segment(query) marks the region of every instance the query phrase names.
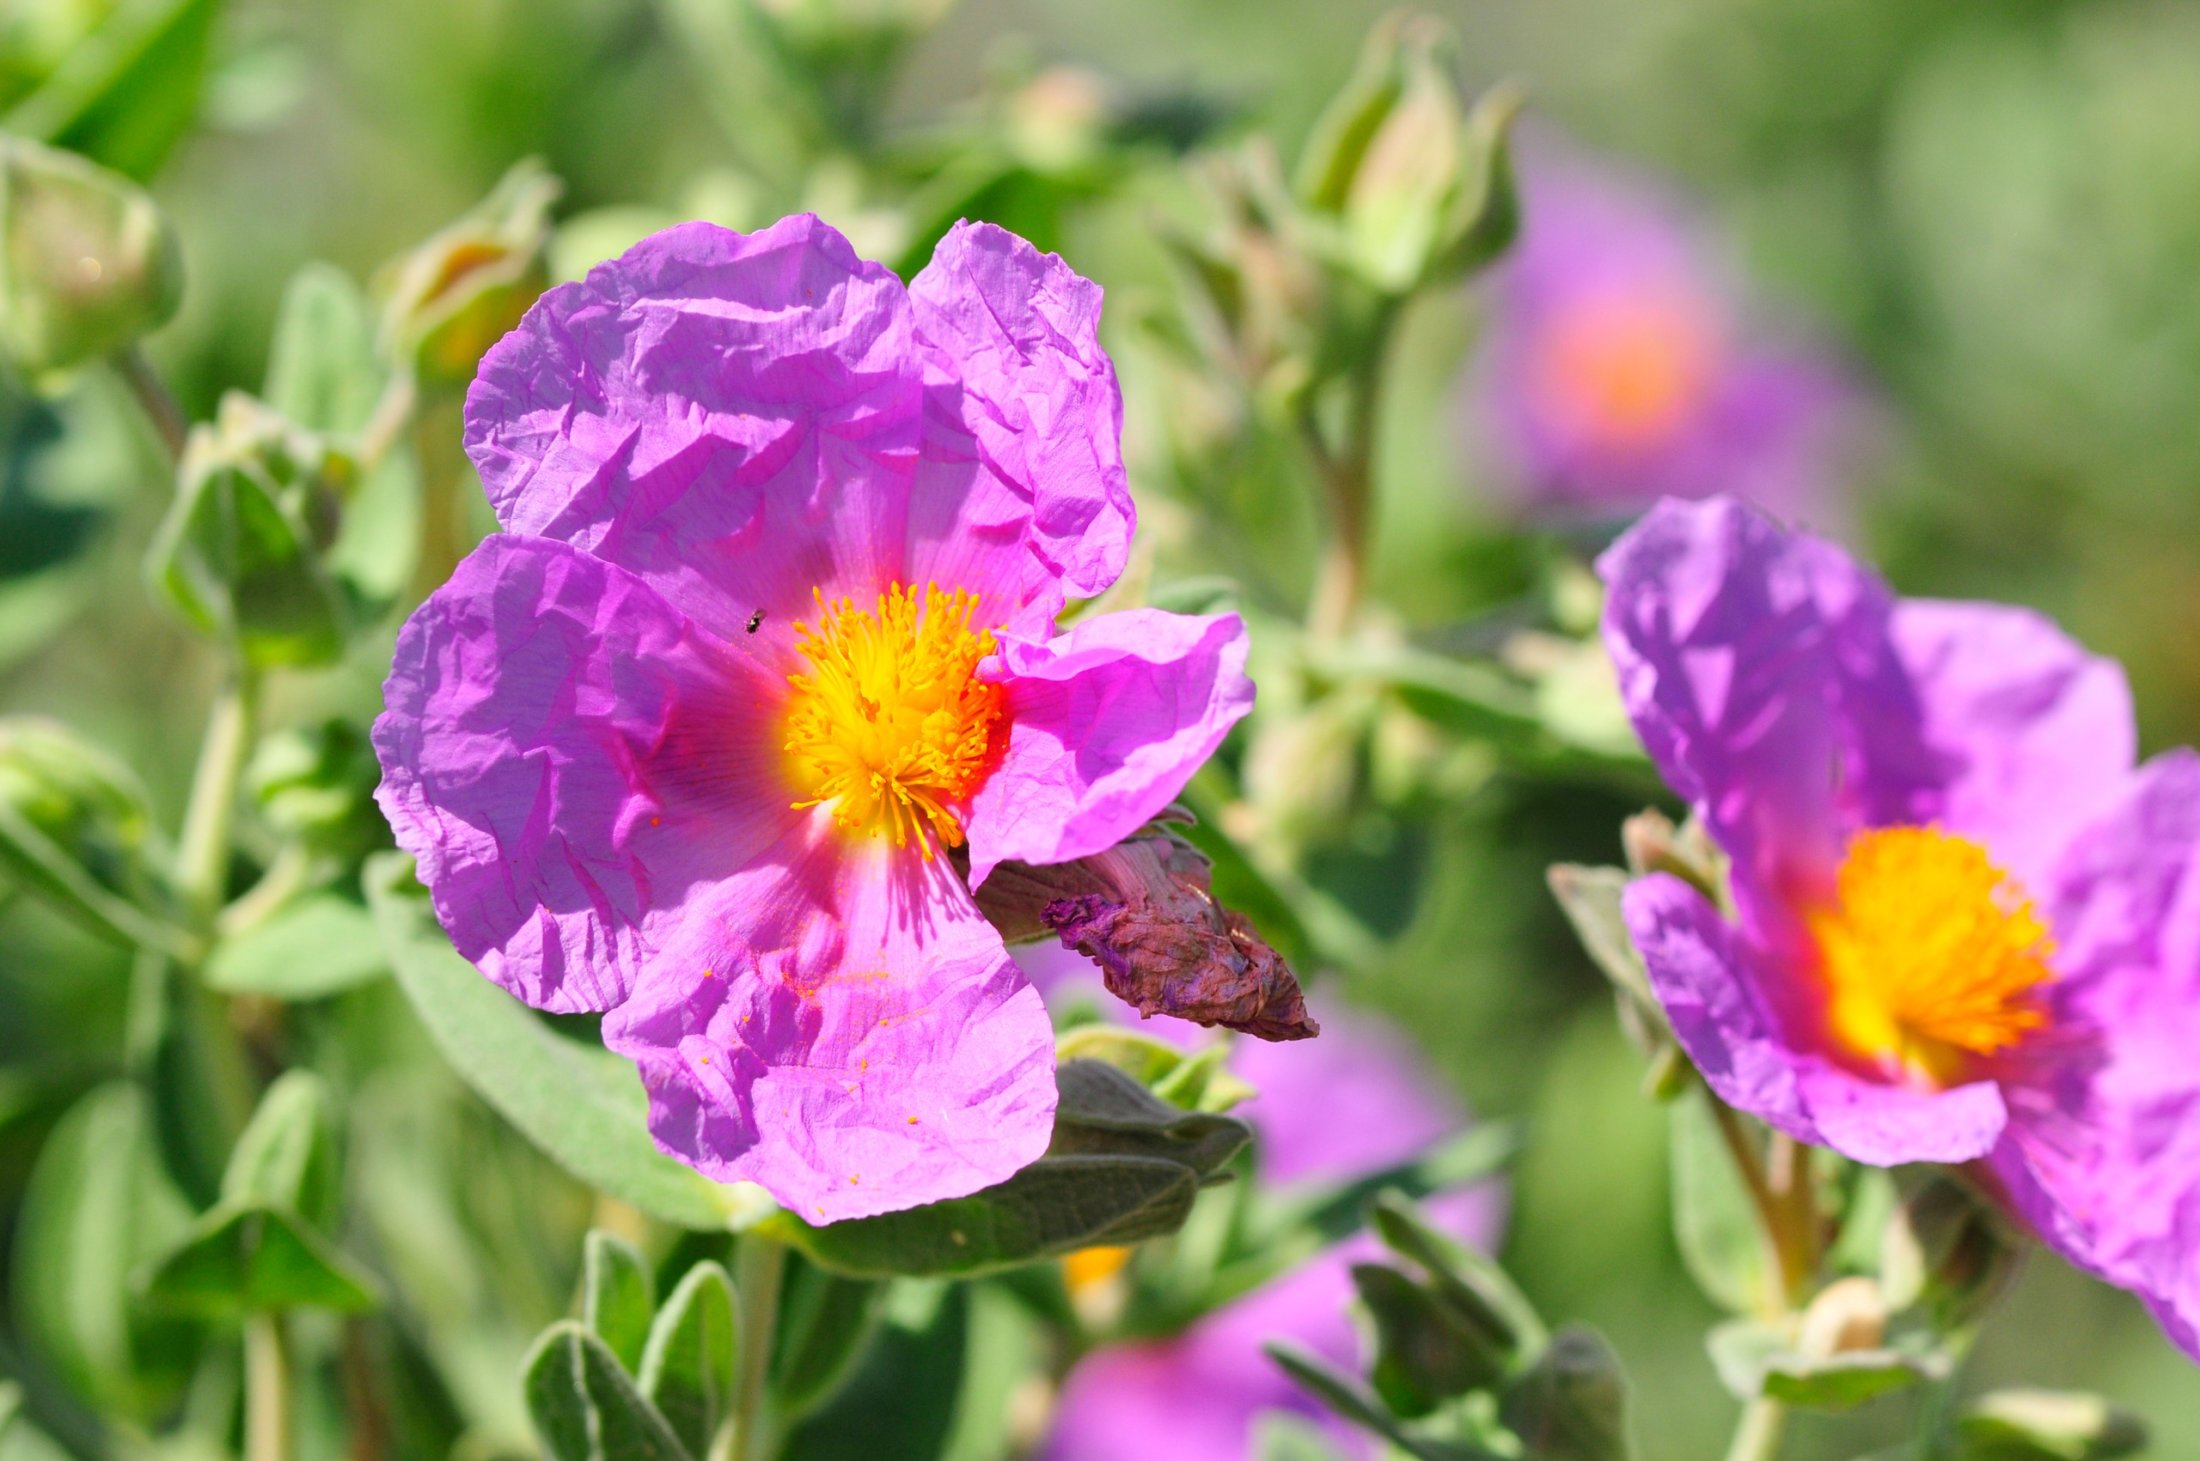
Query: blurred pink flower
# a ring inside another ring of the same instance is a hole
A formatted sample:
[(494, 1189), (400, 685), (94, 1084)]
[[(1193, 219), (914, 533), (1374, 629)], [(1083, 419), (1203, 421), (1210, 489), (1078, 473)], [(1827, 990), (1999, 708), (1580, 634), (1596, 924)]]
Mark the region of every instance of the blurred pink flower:
[(1733, 494), (1791, 519), (1837, 523), (1862, 432), (1861, 392), (1827, 349), (1766, 331), (1751, 296), (1692, 210), (1668, 187), (1532, 140), (1522, 155), (1523, 228), (1513, 252), (1490, 276), (1486, 333), (1473, 377), (1473, 419), (1488, 441), (1501, 485), (1529, 506), (1631, 512), (1662, 496)]

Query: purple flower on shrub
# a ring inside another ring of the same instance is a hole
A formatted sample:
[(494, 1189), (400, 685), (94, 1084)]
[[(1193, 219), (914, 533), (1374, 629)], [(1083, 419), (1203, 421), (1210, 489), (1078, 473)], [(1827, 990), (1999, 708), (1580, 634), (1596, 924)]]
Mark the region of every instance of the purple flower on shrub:
[(466, 440), (501, 524), (404, 627), (374, 738), (386, 775), (378, 796), (458, 948), (510, 992), (544, 1010), (606, 1010), (605, 1041), (638, 1062), (658, 1144), (711, 1177), (757, 1181), (805, 1219), (844, 1219), (964, 1194), (1001, 1180), (1044, 1151), (1055, 1101), (1049, 1019), (969, 893), (1001, 861), (1067, 861), (1108, 847), (1161, 811), (1251, 701), (1241, 622), (1139, 609), (1053, 626), (1068, 597), (1098, 594), (1121, 572), (1134, 521), (1119, 451), (1121, 398), (1096, 334), (1100, 289), (998, 227), (957, 225), (909, 287), (806, 215), (745, 236), (699, 222), (664, 231), (541, 300), (486, 358), (467, 401)]
[(1855, 435), (1857, 394), (1825, 351), (1773, 336), (1758, 323), (1748, 293), (1685, 203), (1649, 181), (1547, 148), (1529, 148), (1521, 168), (1523, 230), (1512, 253), (1491, 276), (1486, 334), (1475, 378), (1476, 413), (1507, 487), (1528, 503), (1554, 508), (1630, 510), (1664, 496), (1737, 495), (1790, 518), (1839, 518), (1836, 500)]
[(1689, 802), (1731, 862), (1731, 910), (1671, 875), (1650, 875), (1628, 888), (1625, 917), (1676, 1034), (1719, 1097), (1788, 1133), (1871, 1164), (1971, 1161), (2042, 1238), (2085, 1269), (2139, 1294), (2183, 1348), (2200, 1348), (2200, 765), (2200, 755), (2178, 749), (2137, 766), (2129, 690), (2117, 665), (2088, 654), (2037, 613), (2001, 605), (1901, 599), (1833, 544), (1781, 530), (1734, 501), (1659, 504), (1599, 562), (1609, 592), (1604, 631), (1636, 729), (1669, 784)]
[[(1068, 1376), (1042, 1457), (1047, 1461), (1225, 1461), (1250, 1456), (1259, 1416), (1280, 1410), (1318, 1421), (1352, 1454), (1365, 1454), (1365, 1442), (1335, 1422), (1262, 1352), (1266, 1341), (1285, 1338), (1347, 1367), (1359, 1359), (1350, 1265), (1380, 1256), (1379, 1244), (1364, 1234), (1332, 1246), (1310, 1261), (1207, 1314), (1175, 1337), (1105, 1346), (1084, 1358)], [(1402, 1034), (1372, 1015), (1326, 1007), (1320, 1016), (1324, 1034), (1310, 1045), (1286, 1047), (1240, 1040), (1231, 1054), (1231, 1068), (1260, 1092), (1236, 1110), (1255, 1127), (1261, 1181), (1283, 1188), (1344, 1183), (1411, 1159), (1465, 1126), (1466, 1115)], [(1487, 1249), (1495, 1243), (1505, 1221), (1503, 1188), (1487, 1183), (1426, 1201), (1428, 1216), (1465, 1242)], [(1141, 1029), (1171, 1026), (1164, 1016)]]

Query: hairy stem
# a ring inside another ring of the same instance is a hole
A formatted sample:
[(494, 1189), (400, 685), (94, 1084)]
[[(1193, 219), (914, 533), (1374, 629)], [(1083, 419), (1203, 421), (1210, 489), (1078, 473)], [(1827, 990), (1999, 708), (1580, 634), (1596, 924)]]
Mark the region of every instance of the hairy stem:
[(179, 840), (177, 877), (193, 921), (201, 928), (210, 926), (219, 909), (228, 874), (231, 842), (239, 784), (251, 743), (257, 684), (252, 669), (239, 665), (212, 705)]
[(282, 1316), (277, 1313), (259, 1313), (247, 1318), (245, 1330), (245, 1461), (291, 1461), (293, 1454), (292, 1391), (287, 1337)]
[(1369, 323), (1363, 363), (1347, 380), (1345, 416), (1338, 445), (1331, 449), (1311, 404), (1300, 413), (1300, 430), (1326, 498), (1329, 534), (1323, 546), (1309, 611), (1308, 628), (1317, 639), (1336, 638), (1350, 623), (1364, 589), (1373, 518), (1373, 463), (1385, 363), (1399, 307), (1397, 301), (1384, 301)]
[(114, 367), (158, 436), (171, 459), (181, 461), (188, 433), (188, 421), (173, 395), (140, 346), (134, 344), (112, 358)]
[(739, 1375), (734, 1413), (712, 1448), (712, 1461), (772, 1461), (778, 1447), (777, 1418), (770, 1414), (768, 1387), (785, 1269), (785, 1249), (778, 1241), (751, 1233), (740, 1238), (736, 1255), (736, 1287), (739, 1335), (738, 1356)]
[(1786, 1430), (1788, 1411), (1781, 1402), (1760, 1396), (1745, 1407), (1727, 1453), (1726, 1461), (1775, 1461), (1779, 1454)]

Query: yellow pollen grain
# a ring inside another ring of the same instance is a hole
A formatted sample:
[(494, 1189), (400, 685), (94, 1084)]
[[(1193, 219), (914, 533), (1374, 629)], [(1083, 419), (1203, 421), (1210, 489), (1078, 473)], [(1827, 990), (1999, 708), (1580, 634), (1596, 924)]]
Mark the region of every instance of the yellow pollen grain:
[(835, 824), (857, 835), (890, 836), (897, 848), (916, 840), (929, 860), (935, 839), (952, 848), (965, 840), (958, 813), (991, 770), (1004, 711), (1003, 692), (975, 677), (977, 665), (996, 648), (991, 632), (973, 627), (977, 596), (928, 584), (921, 593), (894, 583), (868, 609), (845, 597), (830, 603), (816, 590), (817, 620), (795, 624), (796, 646), (811, 668), (792, 677), (783, 741), (798, 808), (830, 804)]
[(2037, 988), (2052, 979), (2050, 931), (2023, 890), (1977, 843), (1927, 827), (1894, 827), (1866, 831), (1852, 839), (1838, 873), (1836, 902), (1809, 917), (1827, 993), (1827, 1022), (1834, 1039), (1858, 1056), (1945, 1083), (1961, 1078), (1968, 1058), (2005, 1051), (2048, 1022)]

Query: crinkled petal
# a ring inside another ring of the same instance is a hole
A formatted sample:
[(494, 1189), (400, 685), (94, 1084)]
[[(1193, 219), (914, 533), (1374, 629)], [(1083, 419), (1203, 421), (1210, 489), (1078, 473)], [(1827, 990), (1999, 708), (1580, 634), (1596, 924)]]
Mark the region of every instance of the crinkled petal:
[(1236, 615), (1190, 616), (1137, 608), (1088, 620), (1046, 643), (1006, 639), (986, 676), (1006, 686), (1011, 730), (1001, 763), (974, 796), (968, 829), (973, 887), (1000, 862), (1055, 863), (1099, 852), (1128, 836), (1164, 809), (1252, 704), (1254, 689), (1244, 670), (1247, 648), (1244, 625)]
[[(1953, 805), (1976, 806), (1976, 786), (1996, 773), (1985, 750), (1969, 738), (1985, 706), (1964, 711), (1967, 686), (1987, 695), (1969, 649), (1945, 651), (1922, 683), (1897, 651), (1894, 598), (1879, 579), (1832, 542), (1782, 529), (1729, 498), (1694, 503), (1662, 501), (1599, 561), (1609, 592), (1603, 630), (1635, 728), (1668, 782), (1695, 807), (1734, 862), (1734, 896), (1751, 935), (1800, 955), (1794, 908), (1831, 894), (1833, 874), (1846, 839), (1860, 828), (1944, 821)], [(1932, 690), (1942, 698), (1929, 710), (1923, 699)]]
[(1993, 1146), (2007, 1118), (1999, 1088), (1986, 1080), (1939, 1092), (1912, 1090), (1858, 1076), (1788, 1041), (1762, 996), (1756, 957), (1696, 889), (1660, 873), (1634, 882), (1624, 894), (1623, 913), (1655, 992), (1681, 1045), (1720, 1099), (1801, 1140), (1826, 1145), (1858, 1161), (1884, 1166), (1917, 1161), (1961, 1162), (1982, 1155)]
[(1915, 687), (1926, 739), (1950, 758), (1938, 816), (1949, 829), (1977, 839), (1990, 849), (1995, 861), (2034, 888), (2075, 831), (2111, 799), (2134, 765), (2137, 745), (2130, 692), (2120, 665), (2085, 651), (2048, 619), (2030, 610), (1995, 604), (1905, 599), (1894, 610), (1891, 626), (1895, 645)]
[(1052, 255), (993, 225), (964, 223), (951, 229), (909, 288), (926, 363), (924, 486), (910, 519), (910, 562), (926, 577), (972, 590), (1011, 614), (1002, 621), (1020, 633), (1036, 634), (1061, 606), (1063, 593), (1088, 597), (1103, 591), (1122, 571), (1136, 518), (1121, 455), (1122, 404), (1112, 364), (1097, 338), (1103, 291)]
[(658, 945), (720, 877), (779, 840), (795, 816), (776, 786), (771, 715), (776, 688), (745, 659), (725, 651), (636, 576), (560, 542), (493, 535), (475, 550), (403, 628), (372, 737), (385, 774), (377, 795), (402, 847), (411, 853), (458, 950), (528, 1004), (560, 1011), (607, 1009), (625, 997)]
[(2046, 897), (2059, 944), (2051, 1039), (2012, 1094), (2013, 1122), (1993, 1161), (2017, 1208), (2050, 1243), (2082, 1267), (2142, 1295), (2188, 1353), (2200, 1318), (2200, 1022), (2200, 755), (2182, 749), (2149, 762), (2064, 854)]
[(747, 236), (701, 222), (669, 228), (539, 300), (516, 329), (488, 353), (466, 401), (466, 441), (501, 523), (510, 531), (558, 538), (630, 568), (720, 637), (746, 640), (751, 617), (763, 610), (757, 647), (782, 656), (792, 651), (791, 623), (811, 613), (813, 588), (868, 596), (905, 573), (903, 549), (920, 432), (922, 375), (904, 286), (884, 266), (860, 260), (838, 232), (805, 214)]
[(723, 925), (702, 930), (667, 962), (680, 970), (650, 980), (604, 1022), (605, 1042), (636, 1061), (650, 1098), (650, 1129), (663, 1150), (715, 1179), (757, 1181), (800, 1218), (822, 1224), (968, 1195), (1004, 1180), (1045, 1152), (1056, 1102), (1052, 1027), (1038, 994), (1022, 977), (943, 859), (928, 863), (876, 842), (854, 847), (828, 831), (781, 875), (808, 888), (783, 908), (808, 900), (821, 910), (783, 944), (743, 943)]

